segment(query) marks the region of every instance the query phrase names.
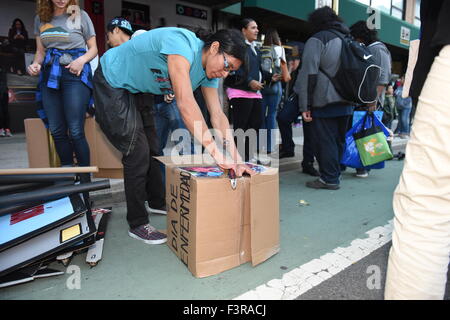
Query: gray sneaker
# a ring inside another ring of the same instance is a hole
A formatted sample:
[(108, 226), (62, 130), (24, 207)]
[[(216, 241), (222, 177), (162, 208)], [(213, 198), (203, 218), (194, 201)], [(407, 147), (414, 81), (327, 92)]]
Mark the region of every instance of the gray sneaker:
[(328, 184), (324, 182), (320, 179), (316, 179), (318, 180), (310, 181), (306, 182), (306, 187), (316, 189), (324, 189), (333, 190), (337, 190), (341, 187), (337, 184)]
[(148, 244), (162, 244), (166, 242), (167, 242), (167, 236), (164, 234), (160, 232), (155, 228), (149, 224), (147, 224), (131, 229), (130, 229), (128, 233), (130, 237), (140, 240)]

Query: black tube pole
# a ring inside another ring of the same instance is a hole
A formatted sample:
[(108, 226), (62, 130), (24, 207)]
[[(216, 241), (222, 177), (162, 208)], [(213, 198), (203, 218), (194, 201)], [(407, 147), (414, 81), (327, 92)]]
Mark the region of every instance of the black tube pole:
[(63, 174), (37, 174), (15, 175), (0, 175), (0, 185), (5, 185), (23, 183), (54, 182), (59, 181), (70, 180), (75, 181), (76, 173), (65, 173)]
[(31, 189), (42, 188), (46, 187), (50, 185), (50, 183), (17, 183), (19, 184), (0, 185), (0, 195), (3, 195), (16, 192), (20, 192), (27, 191)]
[(58, 186), (46, 188), (43, 190), (39, 190), (23, 193), (16, 194), (5, 196), (0, 196), (0, 207), (4, 207), (22, 203), (35, 201), (50, 197), (57, 196), (62, 196), (76, 193), (80, 193), (93, 191), (110, 188), (109, 180), (103, 180), (94, 182), (68, 186)]
[(10, 214), (24, 210), (41, 204), (42, 202), (43, 201), (38, 201), (36, 202), (30, 202), (32, 203), (13, 205), (8, 207), (2, 208), (0, 208), (0, 216), (4, 215), (5, 214)]

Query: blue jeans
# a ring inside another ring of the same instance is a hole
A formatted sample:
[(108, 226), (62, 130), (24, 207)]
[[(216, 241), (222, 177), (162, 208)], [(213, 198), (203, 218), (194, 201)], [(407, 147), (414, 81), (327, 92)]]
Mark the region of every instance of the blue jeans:
[(284, 104), (283, 108), (278, 112), (277, 119), (281, 137), (281, 144), (282, 150), (289, 153), (294, 152), (295, 148), (295, 144), (293, 138), (292, 124), (300, 114), (298, 106), (298, 99), (297, 95), (287, 99), (287, 100)]
[(409, 134), (410, 132), (410, 116), (412, 108), (408, 108), (406, 109), (402, 109), (400, 110), (399, 125), (400, 127), (398, 132), (401, 134)]
[[(161, 155), (163, 154), (163, 150), (166, 146), (169, 134), (177, 129), (187, 129), (182, 119), (180, 114), (175, 100), (170, 103), (163, 102), (154, 105), (154, 118), (156, 129), (157, 134), (160, 142), (159, 150)], [(193, 153), (193, 141), (191, 137), (191, 145), (190, 143), (191, 150), (185, 150), (190, 148), (185, 142), (183, 148), (180, 152), (179, 151), (180, 155)], [(180, 143), (183, 138), (181, 138), (174, 143)]]
[(267, 129), (267, 152), (272, 152), (273, 138), (272, 140), (273, 131), (276, 127), (276, 122), (277, 108), (281, 100), (282, 94), (282, 89), (281, 82), (277, 82), (272, 85), (276, 88), (276, 94), (264, 95), (263, 96), (261, 114), (261, 129)]
[[(73, 153), (75, 153), (78, 165), (83, 166), (90, 166), (90, 153), (89, 146), (85, 137), (84, 129), (85, 117), (90, 98), (90, 88), (83, 83), (80, 78), (68, 71), (68, 69), (62, 68), (62, 72), (60, 80), (60, 89), (55, 89), (49, 88), (45, 85), (42, 86), (42, 103), (49, 122), (49, 128), (54, 140), (57, 153), (58, 153), (62, 166), (68, 166), (73, 165)], [(44, 84), (46, 84), (48, 79), (50, 68), (46, 68), (44, 72)]]

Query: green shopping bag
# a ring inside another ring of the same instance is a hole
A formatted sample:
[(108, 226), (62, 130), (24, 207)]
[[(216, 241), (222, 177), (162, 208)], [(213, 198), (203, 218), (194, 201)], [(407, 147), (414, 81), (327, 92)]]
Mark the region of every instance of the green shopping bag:
[(375, 125), (374, 117), (373, 113), (368, 113), (365, 117), (370, 117), (371, 127), (362, 130), (358, 132), (353, 134), (354, 139), (360, 156), (361, 161), (364, 166), (368, 166), (387, 160), (394, 158), (387, 142), (386, 137), (381, 127)]

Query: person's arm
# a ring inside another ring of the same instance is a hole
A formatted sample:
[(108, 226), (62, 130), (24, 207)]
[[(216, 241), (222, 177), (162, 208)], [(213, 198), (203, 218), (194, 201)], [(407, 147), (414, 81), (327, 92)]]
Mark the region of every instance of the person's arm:
[(211, 123), (223, 144), (223, 149), (227, 150), (232, 158), (233, 163), (236, 164), (235, 171), (237, 176), (242, 176), (243, 173), (253, 174), (256, 173), (244, 164), (234, 142), (233, 134), (228, 120), (222, 109), (219, 98), (217, 89), (209, 87), (202, 87), (202, 91), (210, 116)]
[(320, 58), (323, 47), (322, 41), (316, 38), (310, 38), (305, 45), (302, 57), (302, 65), (293, 88), (293, 91), (297, 93), (299, 98), (299, 110), (302, 114), (303, 119), (307, 122), (312, 121), (311, 112), (309, 109), (312, 105), (313, 96), (317, 82), (318, 73), (319, 73)]
[(45, 53), (45, 49), (39, 36), (36, 36), (36, 51), (35, 56), (33, 62), (29, 67), (28, 65), (28, 73), (33, 76), (35, 76), (39, 74), (41, 69), (42, 62), (44, 61)]
[(289, 82), (291, 80), (291, 76), (287, 66), (287, 63), (283, 60), (281, 60), (281, 62), (282, 78), (283, 82)]
[[(167, 59), (168, 63), (168, 69), (177, 105), (184, 123), (195, 139), (199, 141), (213, 157), (217, 161), (216, 159), (221, 156), (220, 152), (216, 146), (207, 126), (200, 109), (194, 97), (189, 74), (190, 66), (189, 61), (184, 57), (180, 55), (168, 55)], [(195, 126), (199, 126), (201, 130), (194, 130)]]
[(96, 41), (96, 38), (97, 37), (93, 36), (87, 40), (87, 44), (88, 50), (85, 54), (74, 60), (68, 65), (64, 68), (69, 69), (70, 72), (79, 76), (81, 73), (85, 64), (90, 62), (93, 58), (94, 59), (98, 52)]
[[(193, 94), (189, 73), (190, 65), (187, 59), (180, 55), (168, 55), (167, 59), (168, 63), (169, 76), (171, 80), (172, 86), (180, 113), (186, 128), (189, 130), (196, 140), (200, 142), (211, 155), (218, 165), (223, 169), (236, 168), (236, 165), (226, 159), (216, 144), (208, 128), (198, 105)], [(210, 101), (212, 97), (208, 96), (205, 100)], [(216, 114), (214, 113), (215, 123), (216, 121)], [(195, 130), (196, 125), (200, 130)]]

